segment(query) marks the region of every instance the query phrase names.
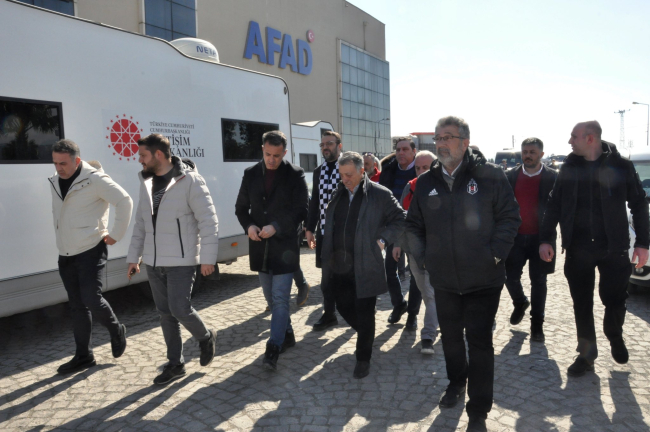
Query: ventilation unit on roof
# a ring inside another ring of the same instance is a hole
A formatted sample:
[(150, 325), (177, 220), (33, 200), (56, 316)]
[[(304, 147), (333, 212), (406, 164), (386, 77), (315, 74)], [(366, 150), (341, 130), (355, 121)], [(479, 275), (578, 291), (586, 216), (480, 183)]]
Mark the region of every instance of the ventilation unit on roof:
[(171, 41), (170, 43), (181, 52), (186, 55), (200, 59), (218, 63), (220, 62), (218, 53), (214, 45), (207, 41), (195, 38), (182, 38)]

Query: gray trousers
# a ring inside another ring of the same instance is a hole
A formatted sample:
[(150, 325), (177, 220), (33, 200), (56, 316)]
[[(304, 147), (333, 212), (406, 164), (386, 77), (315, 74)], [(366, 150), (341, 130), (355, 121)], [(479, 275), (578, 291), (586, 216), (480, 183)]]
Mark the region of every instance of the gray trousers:
[(418, 288), (420, 290), (425, 307), (424, 321), (421, 333), (421, 339), (429, 339), (435, 341), (437, 336), (439, 323), (437, 313), (434, 290), (430, 283), (429, 275), (428, 271), (420, 269), (411, 255), (408, 253), (408, 260), (410, 264), (410, 269), (412, 277), (414, 277)]
[(167, 357), (170, 365), (179, 365), (184, 363), (183, 352), (183, 345), (180, 324), (184, 326), (198, 342), (206, 340), (210, 337), (209, 331), (191, 304), (191, 291), (195, 277), (195, 266), (159, 267), (146, 266), (148, 277), (156, 307), (160, 315), (161, 326), (167, 347)]

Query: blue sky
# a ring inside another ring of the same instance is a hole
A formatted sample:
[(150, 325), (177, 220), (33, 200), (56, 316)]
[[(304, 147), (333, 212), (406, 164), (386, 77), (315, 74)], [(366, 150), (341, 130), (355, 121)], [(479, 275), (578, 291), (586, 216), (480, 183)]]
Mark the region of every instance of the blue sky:
[(596, 119), (602, 124), (604, 139), (619, 144), (620, 116), (614, 111), (631, 109), (625, 115), (625, 141), (639, 147), (646, 145), (647, 106), (631, 104), (635, 101), (650, 103), (650, 1), (582, 1), (545, 1), (403, 0), (399, 2), (383, 0), (351, 0), (352, 3), (386, 24), (386, 47), (391, 76), (391, 133), (396, 135), (419, 131), (433, 131), (438, 118), (451, 114), (463, 117), (469, 122), (472, 144), (478, 145), (489, 158), (499, 149), (511, 146), (513, 134), (517, 148), (525, 137), (535, 136), (544, 140), (546, 153), (566, 154), (571, 149), (567, 143), (572, 127), (579, 121)]

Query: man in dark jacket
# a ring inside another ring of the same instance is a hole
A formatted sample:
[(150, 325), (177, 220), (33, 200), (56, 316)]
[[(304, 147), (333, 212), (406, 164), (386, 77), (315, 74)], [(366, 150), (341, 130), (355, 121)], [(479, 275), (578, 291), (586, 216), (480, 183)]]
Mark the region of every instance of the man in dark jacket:
[[(392, 324), (399, 322), (403, 314), (409, 312), (405, 327), (408, 331), (417, 329), (417, 317), (422, 301), (422, 296), (415, 284), (410, 284), (408, 303), (402, 293), (400, 279), (398, 275), (398, 265), (403, 265), (404, 256), (401, 257), (400, 262), (396, 262), (393, 257), (394, 244), (389, 244), (387, 249), (385, 266), (389, 292), (393, 308), (393, 312), (389, 315), (388, 322)], [(394, 160), (383, 169), (380, 176), (379, 184), (391, 190), (396, 200), (400, 200), (404, 189), (410, 180), (416, 178), (415, 169), (415, 158), (417, 151), (411, 137), (405, 136), (396, 139)]]
[(323, 273), (322, 283), (332, 290), (339, 313), (357, 333), (356, 364), (353, 376), (358, 379), (368, 375), (375, 333), (375, 308), (377, 295), (387, 292), (383, 253), (388, 244), (394, 243), (402, 234), (404, 227), (404, 212), (390, 191), (370, 181), (364, 172), (362, 156), (355, 152), (344, 152), (338, 161), (342, 181), (332, 197), (327, 209), (322, 253)]
[[(513, 301), (514, 309), (510, 318), (511, 325), (517, 325), (522, 321), (526, 310), (532, 303), (531, 316), (531, 340), (540, 342), (544, 341), (543, 325), (547, 292), (547, 274), (554, 272), (555, 260), (550, 262), (542, 261), (539, 256), (539, 227), (546, 208), (547, 201), (558, 173), (541, 163), (543, 155), (543, 142), (537, 138), (527, 138), (521, 144), (523, 164), (505, 172), (520, 207), (521, 224), (512, 249), (505, 263), (506, 275), (506, 286)], [(531, 301), (526, 297), (521, 281), (522, 270), (528, 260), (531, 288)], [(555, 247), (555, 237), (552, 237), (553, 247)]]
[[(449, 384), (439, 403), (442, 408), (453, 407), (463, 398), (467, 384), (469, 399), (466, 408), (469, 418), (468, 430), (486, 430), (485, 421), (492, 405), (494, 373), (494, 353), (492, 341), (492, 328), (505, 278), (504, 262), (512, 246), (520, 223), (519, 208), (503, 171), (495, 165), (487, 163), (482, 154), (469, 148), (469, 127), (463, 119), (451, 116), (440, 119), (437, 124), (435, 140), (438, 160), (433, 163), (430, 171), (419, 177), (407, 217), (406, 237), (416, 264), (428, 270), (434, 291)], [(469, 366), (466, 357), (464, 333), (469, 347)]]
[[(309, 211), (305, 229), (305, 233), (308, 244), (311, 249), (316, 249), (316, 267), (321, 268), (322, 239), (324, 234), (326, 218), (326, 210), (330, 200), (339, 183), (340, 179), (338, 160), (343, 148), (340, 134), (333, 131), (325, 131), (321, 138), (320, 149), (325, 162), (314, 170), (312, 195), (309, 205)], [(321, 331), (338, 324), (335, 312), (335, 301), (333, 293), (327, 289), (326, 284), (321, 283), (321, 289), (323, 297), (323, 314), (313, 326), (313, 331)]]
[(279, 354), (296, 343), (290, 319), (289, 298), (294, 273), (299, 267), (300, 254), (298, 240), (300, 226), (308, 212), (308, 194), (303, 169), (283, 160), (286, 151), (287, 141), (285, 135), (279, 131), (272, 131), (263, 134), (263, 161), (245, 170), (239, 193), (236, 202), (236, 216), (249, 237), (250, 270), (258, 271), (260, 280), (266, 300), (272, 311), (270, 339), (267, 343), (263, 363), (268, 369), (276, 370)]
[(539, 253), (542, 260), (551, 262), (555, 255), (552, 240), (559, 221), (562, 235), (562, 248), (567, 250), (564, 270), (573, 300), (578, 342), (577, 350), (580, 355), (568, 369), (568, 375), (580, 376), (593, 368), (593, 364), (598, 355), (593, 312), (593, 295), (595, 280), (595, 266), (600, 272), (599, 295), (605, 307), (604, 332), (610, 343), (612, 355), (615, 361), (622, 364), (627, 363), (629, 356), (623, 338), (623, 326), (626, 312), (627, 284), (632, 270), (628, 253), (629, 247), (628, 221), (626, 202), (631, 212), (636, 234), (632, 263), (638, 259), (637, 268), (643, 267), (648, 260), (649, 232), (649, 215), (646, 195), (633, 165), (628, 159), (621, 157), (614, 145), (601, 140), (602, 129), (597, 121), (578, 123), (572, 131), (570, 141), (573, 151), (565, 160), (551, 194), (541, 228)]

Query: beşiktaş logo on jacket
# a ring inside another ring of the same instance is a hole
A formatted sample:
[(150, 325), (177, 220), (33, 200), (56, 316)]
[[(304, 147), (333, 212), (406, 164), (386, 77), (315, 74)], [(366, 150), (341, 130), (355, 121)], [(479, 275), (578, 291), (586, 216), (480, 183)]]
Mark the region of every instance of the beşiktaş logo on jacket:
[(427, 195), (431, 196), (435, 196), (439, 194), (438, 193), (436, 189), (435, 188)]
[(478, 191), (478, 186), (475, 180), (472, 178), (469, 182), (467, 188), (467, 192), (472, 195), (476, 194)]

